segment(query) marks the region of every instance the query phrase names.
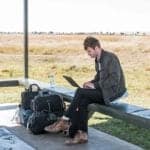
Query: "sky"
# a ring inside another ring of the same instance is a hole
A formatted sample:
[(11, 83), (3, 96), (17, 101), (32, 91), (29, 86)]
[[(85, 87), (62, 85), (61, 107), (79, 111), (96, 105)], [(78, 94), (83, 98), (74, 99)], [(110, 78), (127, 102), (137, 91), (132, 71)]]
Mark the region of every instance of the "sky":
[[(37, 31), (50, 32), (48, 31), (59, 32), (135, 32), (139, 31), (140, 32), (150, 32), (150, 0), (28, 0), (29, 8), (29, 32)], [(11, 32), (23, 32), (23, 4), (24, 0), (0, 0), (0, 31)]]

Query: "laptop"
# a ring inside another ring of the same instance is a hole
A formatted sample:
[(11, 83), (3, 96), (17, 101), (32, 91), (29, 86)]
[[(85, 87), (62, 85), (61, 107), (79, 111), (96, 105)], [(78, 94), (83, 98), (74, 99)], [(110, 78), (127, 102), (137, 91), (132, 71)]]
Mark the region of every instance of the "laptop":
[(77, 84), (79, 83), (76, 83), (76, 82), (73, 78), (69, 76), (63, 75), (63, 76), (72, 86), (77, 87), (81, 87)]

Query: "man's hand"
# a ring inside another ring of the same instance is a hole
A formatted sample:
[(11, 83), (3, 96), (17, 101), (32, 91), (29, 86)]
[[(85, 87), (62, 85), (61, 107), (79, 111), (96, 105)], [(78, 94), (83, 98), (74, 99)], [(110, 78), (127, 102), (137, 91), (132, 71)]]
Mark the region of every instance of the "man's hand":
[(92, 84), (89, 80), (87, 83), (86, 81), (83, 85), (83, 89), (84, 88), (90, 89), (88, 88), (93, 89), (95, 88), (93, 82)]

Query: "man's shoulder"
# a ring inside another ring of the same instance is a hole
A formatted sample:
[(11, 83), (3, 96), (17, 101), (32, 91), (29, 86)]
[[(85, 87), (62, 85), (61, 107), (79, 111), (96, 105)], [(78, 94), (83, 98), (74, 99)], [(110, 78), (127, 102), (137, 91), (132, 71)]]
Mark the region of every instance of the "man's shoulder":
[(103, 56), (109, 58), (117, 58), (118, 59), (117, 55), (115, 53), (105, 50), (103, 50)]

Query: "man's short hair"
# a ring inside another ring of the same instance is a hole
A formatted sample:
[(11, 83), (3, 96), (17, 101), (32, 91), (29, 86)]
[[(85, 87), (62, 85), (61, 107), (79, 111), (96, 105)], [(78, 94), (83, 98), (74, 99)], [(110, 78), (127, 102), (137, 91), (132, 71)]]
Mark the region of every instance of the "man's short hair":
[(84, 40), (84, 48), (86, 51), (88, 47), (90, 47), (94, 49), (96, 46), (100, 48), (101, 46), (99, 40), (93, 37), (90, 36), (88, 37)]

